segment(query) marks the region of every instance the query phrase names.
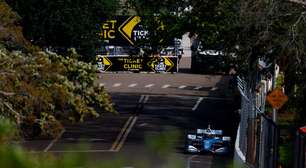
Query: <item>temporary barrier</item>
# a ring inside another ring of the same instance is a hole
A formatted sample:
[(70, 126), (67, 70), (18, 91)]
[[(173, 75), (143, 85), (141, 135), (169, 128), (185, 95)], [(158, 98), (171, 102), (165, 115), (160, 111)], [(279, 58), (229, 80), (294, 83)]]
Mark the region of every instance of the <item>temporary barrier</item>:
[(101, 72), (116, 72), (120, 71), (141, 72), (169, 72), (173, 73), (178, 71), (178, 58), (175, 56), (164, 56), (152, 57), (130, 56), (107, 56), (97, 55), (97, 62), (98, 70)]

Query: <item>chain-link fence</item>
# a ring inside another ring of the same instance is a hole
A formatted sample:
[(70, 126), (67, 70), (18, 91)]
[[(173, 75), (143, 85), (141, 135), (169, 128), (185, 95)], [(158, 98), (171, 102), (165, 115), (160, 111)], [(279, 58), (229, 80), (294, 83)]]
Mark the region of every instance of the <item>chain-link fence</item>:
[(259, 114), (258, 119), (258, 126), (257, 133), (258, 131), (257, 138), (257, 153), (256, 160), (257, 162), (256, 167), (261, 168), (275, 168), (277, 167), (278, 157), (278, 153), (279, 143), (278, 145), (279, 130), (276, 124), (269, 118), (263, 114)]
[(240, 124), (239, 131), (239, 149), (245, 158), (245, 162), (251, 167), (262, 168), (276, 168), (278, 159), (278, 129), (275, 123), (264, 114), (265, 110), (265, 101), (267, 90), (266, 83), (260, 83), (262, 89), (257, 92), (248, 87), (247, 83), (241, 78), (237, 77), (238, 88), (240, 92), (241, 96)]

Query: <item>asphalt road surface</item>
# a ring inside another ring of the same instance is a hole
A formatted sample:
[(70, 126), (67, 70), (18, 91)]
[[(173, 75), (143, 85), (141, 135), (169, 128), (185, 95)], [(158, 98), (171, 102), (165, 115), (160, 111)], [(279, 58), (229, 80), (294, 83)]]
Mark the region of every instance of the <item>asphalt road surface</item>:
[(185, 154), (183, 150), (184, 144), (184, 135), (187, 130), (198, 128), (206, 128), (209, 123), (214, 129), (223, 129), (226, 135), (231, 136), (234, 143), (235, 131), (237, 130), (238, 118), (235, 110), (239, 100), (235, 99), (232, 93), (228, 88), (229, 77), (214, 75), (200, 75), (184, 73), (168, 74), (117, 73), (104, 73), (98, 75), (100, 76), (97, 84), (106, 89), (112, 97), (114, 105), (118, 113), (116, 114), (104, 114), (100, 118), (87, 120), (86, 122), (72, 125), (67, 124), (63, 133), (54, 139), (46, 140), (39, 139), (21, 142), (25, 147), (34, 152), (46, 152), (58, 154), (79, 152), (87, 155), (94, 160), (107, 161), (120, 160), (120, 167), (131, 168), (181, 168), (223, 168), (231, 165), (232, 160), (232, 156), (214, 156), (210, 154), (200, 155)]

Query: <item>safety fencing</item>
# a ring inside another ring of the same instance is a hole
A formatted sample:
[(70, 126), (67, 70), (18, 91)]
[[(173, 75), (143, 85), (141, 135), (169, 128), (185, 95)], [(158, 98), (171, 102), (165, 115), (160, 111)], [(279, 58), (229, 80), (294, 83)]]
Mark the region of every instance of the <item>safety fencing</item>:
[(276, 168), (278, 160), (278, 136), (279, 138), (278, 128), (274, 122), (270, 118), (265, 115), (265, 102), (267, 90), (268, 90), (265, 81), (258, 84), (262, 85), (260, 89), (256, 91), (248, 86), (246, 81), (239, 77), (237, 77), (237, 83), (241, 96), (240, 124), (238, 134), (239, 132), (239, 142), (238, 149), (241, 154), (242, 159), (248, 167), (261, 168)]

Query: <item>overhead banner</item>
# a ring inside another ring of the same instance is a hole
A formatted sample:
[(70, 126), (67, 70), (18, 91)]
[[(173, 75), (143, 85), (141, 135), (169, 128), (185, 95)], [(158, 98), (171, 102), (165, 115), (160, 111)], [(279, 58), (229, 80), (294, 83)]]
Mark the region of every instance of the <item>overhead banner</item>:
[(99, 71), (104, 72), (128, 71), (135, 72), (177, 72), (177, 61), (178, 61), (176, 56), (172, 56), (150, 57), (141, 57), (119, 56), (106, 56), (98, 55), (97, 58), (97, 63)]
[(101, 23), (97, 25), (98, 31), (98, 35), (101, 40), (106, 41), (111, 45), (130, 45), (134, 46), (137, 41), (148, 37), (148, 30), (145, 30), (141, 24), (141, 17), (139, 16), (117, 16), (113, 19), (102, 19)]

